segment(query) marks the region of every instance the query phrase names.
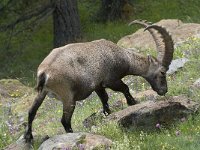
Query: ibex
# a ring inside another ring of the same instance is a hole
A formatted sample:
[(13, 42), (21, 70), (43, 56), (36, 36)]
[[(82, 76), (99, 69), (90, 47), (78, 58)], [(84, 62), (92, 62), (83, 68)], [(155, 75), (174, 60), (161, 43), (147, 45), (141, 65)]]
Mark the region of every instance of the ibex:
[(38, 68), (37, 75), (37, 84), (36, 88), (38, 92), (33, 104), (29, 111), (28, 118), (28, 125), (24, 137), (27, 142), (31, 142), (33, 138), (32, 133), (32, 123), (38, 109), (39, 108), (48, 92), (54, 93), (63, 103), (63, 113), (61, 122), (66, 132), (73, 132), (71, 125), (71, 119), (75, 106), (76, 102), (86, 98), (94, 91), (98, 94), (103, 106), (103, 111), (106, 115), (111, 113), (108, 103), (108, 95), (106, 92), (105, 88), (109, 88), (115, 91), (122, 92), (126, 98), (128, 105), (133, 105), (137, 103), (130, 93), (128, 86), (121, 80), (124, 76), (129, 75), (141, 76), (149, 82), (154, 91), (155, 91), (160, 95), (165, 95), (168, 89), (167, 87), (166, 72), (173, 58), (174, 46), (171, 36), (165, 28), (157, 25), (151, 25), (143, 21), (134, 21), (130, 24), (136, 23), (141, 25), (150, 32), (154, 39), (157, 46), (158, 54), (157, 58), (150, 56), (143, 56), (134, 52), (131, 50), (122, 48), (110, 41), (102, 39), (90, 42), (70, 44), (62, 47), (53, 49), (51, 53), (45, 58)]

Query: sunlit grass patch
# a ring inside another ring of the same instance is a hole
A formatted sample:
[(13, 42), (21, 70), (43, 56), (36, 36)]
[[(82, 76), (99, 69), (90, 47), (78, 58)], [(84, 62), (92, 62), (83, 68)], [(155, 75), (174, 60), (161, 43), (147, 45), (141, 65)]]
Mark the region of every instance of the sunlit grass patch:
[(6, 124), (2, 121), (0, 124), (0, 149), (3, 149), (6, 145), (10, 144), (13, 140), (15, 140), (15, 138), (13, 138), (10, 134), (9, 130)]

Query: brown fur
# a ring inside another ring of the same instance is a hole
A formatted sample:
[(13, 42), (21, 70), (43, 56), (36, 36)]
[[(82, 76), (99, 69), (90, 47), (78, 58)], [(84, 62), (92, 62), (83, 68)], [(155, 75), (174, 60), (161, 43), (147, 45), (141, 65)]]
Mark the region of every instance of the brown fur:
[[(40, 106), (45, 97), (48, 92), (54, 93), (63, 103), (63, 115), (61, 121), (67, 133), (68, 132), (72, 132), (71, 125), (71, 119), (75, 106), (76, 101), (82, 100), (86, 98), (94, 91), (96, 92), (102, 101), (104, 113), (111, 113), (107, 102), (109, 98), (104, 88), (110, 88), (113, 90), (122, 92), (126, 98), (128, 105), (134, 105), (136, 102), (132, 96), (130, 95), (128, 86), (122, 82), (122, 78), (127, 75), (132, 75), (141, 76), (147, 80), (155, 91), (160, 95), (164, 95), (167, 91), (166, 73), (167, 67), (163, 66), (161, 61), (151, 56), (143, 56), (130, 50), (121, 48), (112, 42), (104, 39), (103, 39), (90, 42), (71, 44), (55, 49), (45, 58), (38, 68), (37, 78), (38, 76), (38, 91), (40, 91), (37, 96), (34, 103), (29, 112), (29, 120), (27, 129), (25, 135), (25, 139), (29, 142), (32, 138), (32, 122), (35, 116), (37, 110)], [(163, 39), (165, 48), (168, 41), (172, 42), (168, 33), (169, 32), (164, 32), (165, 36)], [(152, 25), (149, 29), (155, 28), (156, 30), (161, 31)], [(165, 49), (165, 55), (167, 52), (167, 48)], [(161, 27), (162, 31), (166, 30)]]

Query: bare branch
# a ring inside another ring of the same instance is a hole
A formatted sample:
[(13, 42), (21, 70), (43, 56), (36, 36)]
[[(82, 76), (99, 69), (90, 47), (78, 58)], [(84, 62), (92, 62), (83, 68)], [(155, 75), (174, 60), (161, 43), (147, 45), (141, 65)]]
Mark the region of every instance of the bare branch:
[(0, 8), (0, 12), (5, 10), (8, 6), (8, 5), (12, 3), (13, 0), (9, 0), (5, 5)]
[(13, 35), (14, 29), (12, 28), (9, 34), (8, 39), (8, 40), (5, 44), (5, 46), (6, 44), (5, 49), (9, 49), (11, 44), (11, 42)]
[(51, 3), (47, 4), (46, 6), (42, 6), (40, 9), (33, 11), (29, 13), (26, 14), (28, 15), (24, 15), (18, 18), (18, 19), (7, 25), (0, 26), (0, 30), (1, 32), (4, 31), (14, 28), (17, 24), (28, 21), (29, 20), (33, 18), (34, 17), (40, 16), (42, 14), (47, 11), (48, 12), (53, 12), (51, 11), (55, 8), (54, 7)]
[(39, 22), (40, 21), (45, 20), (48, 16), (52, 14), (53, 10), (54, 9), (48, 10), (47, 8), (47, 11), (45, 11), (36, 17), (35, 19), (25, 26), (25, 28), (24, 28), (20, 30), (19, 30), (12, 35), (15, 36), (19, 34), (25, 30), (32, 29), (36, 28), (38, 26)]

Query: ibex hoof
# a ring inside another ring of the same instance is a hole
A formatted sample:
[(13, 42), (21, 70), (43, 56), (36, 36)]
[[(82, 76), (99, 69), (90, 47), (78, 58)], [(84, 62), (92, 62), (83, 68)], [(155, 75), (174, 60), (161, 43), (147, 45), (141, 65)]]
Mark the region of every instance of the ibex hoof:
[(33, 141), (33, 135), (28, 133), (25, 133), (24, 138), (26, 143), (32, 143)]
[(103, 110), (104, 115), (107, 116), (110, 114), (111, 114), (111, 110), (109, 109), (105, 110)]
[(68, 133), (73, 133), (73, 132), (72, 128), (70, 128), (65, 131)]

